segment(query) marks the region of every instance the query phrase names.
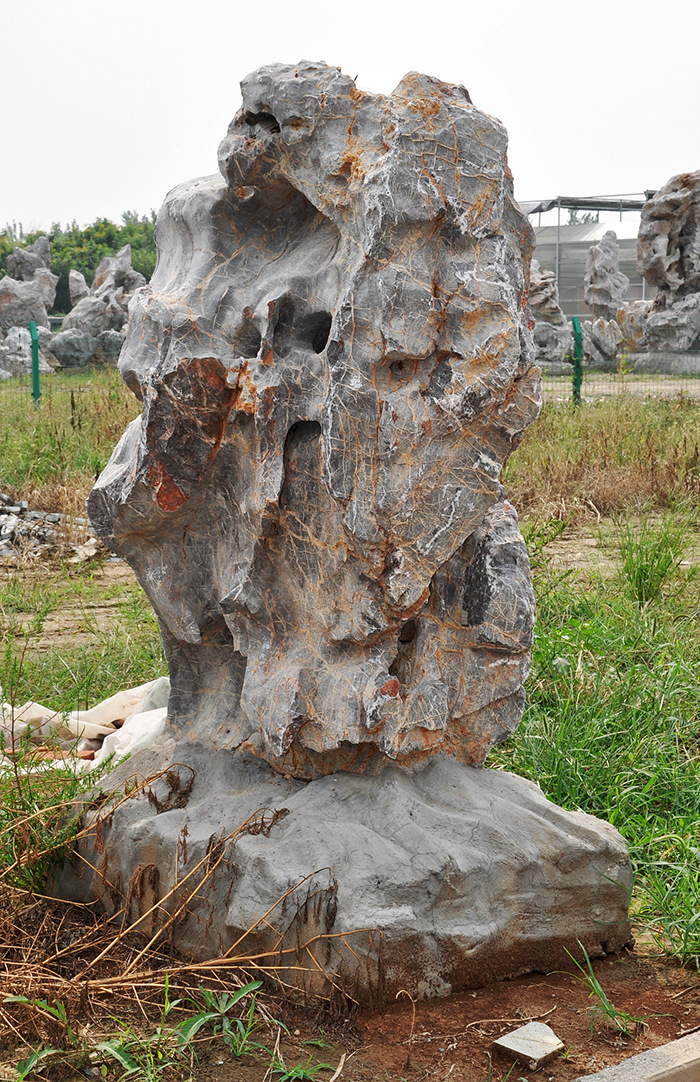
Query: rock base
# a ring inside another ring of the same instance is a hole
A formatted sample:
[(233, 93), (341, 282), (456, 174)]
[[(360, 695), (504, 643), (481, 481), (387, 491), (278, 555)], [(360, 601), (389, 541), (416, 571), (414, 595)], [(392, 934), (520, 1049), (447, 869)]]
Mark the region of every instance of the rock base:
[(106, 804), (98, 814), (99, 825), (62, 873), (55, 889), (61, 896), (83, 901), (97, 900), (108, 913), (124, 912), (149, 937), (160, 929), (177, 950), (193, 959), (266, 953), (259, 961), (306, 995), (343, 993), (366, 1005), (378, 1005), (404, 987), (417, 997), (434, 997), (501, 978), (559, 966), (578, 939), (592, 955), (619, 949), (631, 941), (627, 913), (632, 871), (622, 838), (612, 826), (585, 814), (567, 812), (548, 801), (533, 783), (503, 772), (468, 767), (442, 755), (411, 770), (386, 761), (361, 776), (341, 773), (306, 783), (278, 775), (260, 760), (168, 739), (136, 754), (111, 774), (108, 781), (122, 788), (129, 778), (161, 774), (121, 803)]

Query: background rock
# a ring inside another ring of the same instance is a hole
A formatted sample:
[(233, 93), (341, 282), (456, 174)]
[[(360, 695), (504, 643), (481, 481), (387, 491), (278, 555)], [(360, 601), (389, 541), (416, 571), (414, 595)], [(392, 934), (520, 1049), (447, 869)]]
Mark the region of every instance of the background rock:
[(131, 247), (127, 244), (114, 256), (105, 257), (97, 267), (92, 287), (89, 292), (83, 293), (84, 277), (80, 283), (77, 276), (71, 280), (71, 286), (75, 291), (77, 302), (63, 322), (63, 331), (84, 331), (96, 338), (104, 331), (121, 329), (128, 319), (128, 302), (132, 292), (146, 284), (146, 279), (131, 267)]
[(49, 271), (40, 268), (29, 281), (19, 281), (7, 276), (0, 279), (0, 327), (4, 330), (9, 330), (14, 327), (28, 328), (31, 321), (35, 321), (38, 326), (49, 328), (47, 309), (52, 306), (58, 278)]
[[(26, 375), (32, 372), (31, 334), (27, 328), (14, 326), (8, 331), (5, 337), (0, 343), (0, 366), (12, 376)], [(51, 336), (49, 331), (42, 327), (37, 329), (39, 333), (40, 350), (39, 355), (39, 372), (50, 373), (52, 369), (46, 358), (46, 348)]]
[(638, 264), (640, 273), (658, 290), (646, 324), (646, 344), (650, 351), (693, 352), (700, 349), (700, 171), (674, 176), (646, 203), (642, 211), (638, 241)]
[(573, 353), (573, 337), (571, 327), (560, 306), (555, 274), (551, 271), (542, 269), (538, 261), (534, 258), (531, 263), (528, 304), (535, 322), (533, 334), (537, 361), (560, 363), (570, 360)]
[(53, 335), (49, 350), (60, 367), (82, 367), (91, 363), (96, 356), (99, 348), (99, 339), (85, 330), (65, 330)]
[(594, 320), (602, 318), (608, 321), (615, 319), (618, 311), (622, 306), (629, 287), (629, 278), (618, 270), (619, 256), (619, 246), (615, 232), (609, 229), (602, 238), (590, 247), (584, 275), (584, 300), (593, 312)]
[(84, 275), (75, 269), (71, 269), (69, 273), (69, 291), (71, 303), (74, 307), (82, 300), (89, 295), (89, 290)]
[(26, 281), (32, 281), (36, 271), (40, 269), (50, 271), (51, 267), (51, 256), (49, 237), (41, 236), (31, 245), (24, 248), (16, 247), (13, 253), (8, 256), (7, 263), (9, 275), (17, 280)]

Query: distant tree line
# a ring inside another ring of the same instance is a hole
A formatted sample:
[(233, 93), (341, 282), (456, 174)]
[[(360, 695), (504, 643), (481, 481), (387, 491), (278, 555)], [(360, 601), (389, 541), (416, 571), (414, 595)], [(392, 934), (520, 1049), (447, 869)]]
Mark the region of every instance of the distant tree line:
[(59, 277), (53, 313), (66, 314), (71, 308), (68, 280), (69, 271), (74, 268), (84, 275), (88, 285), (92, 284), (96, 268), (104, 257), (115, 254), (127, 243), (132, 247), (132, 266), (149, 280), (155, 268), (156, 256), (154, 236), (155, 213), (140, 216), (134, 211), (125, 211), (122, 215), (122, 224), (118, 225), (106, 218), (99, 218), (92, 224), (81, 230), (75, 222), (64, 229), (56, 222), (49, 231), (41, 230), (25, 234), (21, 224), (13, 223), (5, 226), (0, 235), (0, 278), (7, 273), (7, 258), (16, 246), (25, 247), (43, 235), (47, 235), (51, 243), (51, 271)]

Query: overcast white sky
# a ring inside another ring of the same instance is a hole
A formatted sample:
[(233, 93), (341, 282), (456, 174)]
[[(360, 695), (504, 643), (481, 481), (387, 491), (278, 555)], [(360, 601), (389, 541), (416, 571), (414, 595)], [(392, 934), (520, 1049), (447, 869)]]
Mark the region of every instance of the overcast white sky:
[(81, 226), (103, 215), (120, 221), (121, 211), (158, 209), (166, 192), (180, 181), (216, 171), (216, 148), (240, 102), (239, 79), (263, 63), (321, 59), (340, 66), (365, 89), (389, 93), (409, 69), (466, 85), (476, 105), (504, 121), (510, 136), (509, 156), (518, 198), (525, 200), (561, 195), (618, 194), (658, 187), (675, 173), (700, 169), (700, 67), (697, 62), (700, 10), (697, 0), (530, 0), (343, 0), (229, 0), (0, 0), (3, 104), (0, 113), (0, 227), (15, 220), (27, 230), (76, 220)]

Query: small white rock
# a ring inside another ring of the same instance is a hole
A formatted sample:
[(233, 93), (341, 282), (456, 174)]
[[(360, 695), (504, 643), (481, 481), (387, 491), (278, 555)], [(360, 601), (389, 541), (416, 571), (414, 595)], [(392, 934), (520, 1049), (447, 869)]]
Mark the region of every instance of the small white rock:
[(496, 1040), (492, 1047), (526, 1064), (532, 1070), (536, 1070), (548, 1062), (564, 1049), (564, 1044), (548, 1025), (538, 1022), (532, 1022)]

